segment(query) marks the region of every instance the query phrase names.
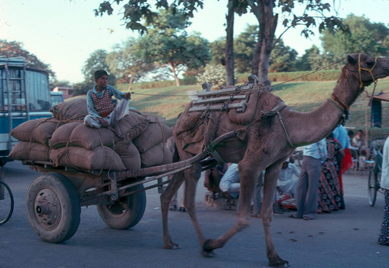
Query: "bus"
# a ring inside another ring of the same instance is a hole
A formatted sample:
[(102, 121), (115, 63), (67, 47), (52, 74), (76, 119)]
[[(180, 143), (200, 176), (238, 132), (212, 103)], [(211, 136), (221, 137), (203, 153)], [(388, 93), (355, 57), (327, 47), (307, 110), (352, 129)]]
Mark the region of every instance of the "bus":
[(0, 57), (0, 145), (0, 166), (3, 166), (8, 160), (8, 155), (12, 148), (17, 141), (9, 135), (10, 131), (15, 127), (22, 123), (32, 119), (51, 117), (50, 106), (51, 108), (48, 72), (27, 67), (25, 59), (20, 57), (14, 57), (10, 58)]

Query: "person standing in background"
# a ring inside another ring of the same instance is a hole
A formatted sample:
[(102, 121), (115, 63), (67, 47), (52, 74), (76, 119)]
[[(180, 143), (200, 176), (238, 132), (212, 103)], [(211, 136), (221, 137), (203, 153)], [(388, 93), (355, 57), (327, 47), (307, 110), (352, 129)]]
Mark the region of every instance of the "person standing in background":
[(389, 246), (389, 137), (387, 137), (384, 145), (383, 152), (383, 157), (381, 173), (381, 183), (380, 185), (383, 190), (384, 188), (385, 204), (384, 215), (384, 219), (381, 227), (381, 231), (379, 237), (378, 242), (380, 245), (384, 245)]
[(305, 220), (313, 220), (317, 216), (315, 216), (317, 208), (318, 193), (319, 181), (321, 174), (321, 165), (327, 157), (326, 139), (325, 138), (317, 142), (303, 147), (303, 157), (302, 168), (300, 176), (297, 187), (297, 195), (296, 201), (297, 209), (297, 213), (289, 216), (295, 218), (301, 218)]

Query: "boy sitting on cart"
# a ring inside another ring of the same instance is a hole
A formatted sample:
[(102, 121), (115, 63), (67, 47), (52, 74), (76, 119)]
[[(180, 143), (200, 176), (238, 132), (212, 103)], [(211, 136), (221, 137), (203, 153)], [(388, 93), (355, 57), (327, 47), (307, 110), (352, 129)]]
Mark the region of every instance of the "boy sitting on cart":
[[(94, 128), (98, 128), (112, 126), (115, 122), (119, 120), (127, 113), (128, 109), (128, 102), (131, 98), (131, 92), (124, 93), (116, 89), (108, 84), (108, 73), (104, 70), (99, 70), (94, 73), (95, 83), (96, 83), (95, 87), (87, 92), (87, 107), (88, 115), (84, 119), (84, 125)], [(112, 96), (114, 96), (119, 100), (116, 105), (112, 100)]]

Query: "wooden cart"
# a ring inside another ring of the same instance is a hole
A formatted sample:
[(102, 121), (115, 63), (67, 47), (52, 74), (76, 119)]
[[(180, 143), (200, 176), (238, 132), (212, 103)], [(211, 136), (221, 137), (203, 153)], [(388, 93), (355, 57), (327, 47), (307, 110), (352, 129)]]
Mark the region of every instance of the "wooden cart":
[[(163, 180), (164, 177), (180, 172), (201, 161), (204, 169), (210, 168), (215, 161), (208, 161), (204, 159), (212, 155), (215, 147), (224, 140), (236, 136), (238, 132), (232, 131), (217, 138), (201, 153), (189, 159), (174, 163), (146, 168), (135, 171), (83, 170), (66, 167), (55, 167), (51, 162), (33, 161), (23, 161), (23, 164), (28, 165), (42, 174), (33, 181), (28, 192), (27, 202), (28, 216), (30, 223), (41, 239), (51, 243), (59, 243), (71, 238), (78, 229), (80, 218), (81, 206), (97, 205), (99, 215), (108, 226), (114, 229), (128, 229), (137, 224), (143, 216), (146, 204), (146, 197), (145, 190), (158, 187), (160, 188), (170, 180)], [(150, 186), (144, 187), (143, 184), (151, 182)]]

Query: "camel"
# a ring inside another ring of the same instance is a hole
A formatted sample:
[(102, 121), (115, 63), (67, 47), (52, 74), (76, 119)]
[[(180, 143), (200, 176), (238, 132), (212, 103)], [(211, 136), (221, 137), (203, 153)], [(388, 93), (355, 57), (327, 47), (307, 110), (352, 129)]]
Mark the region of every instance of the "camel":
[(162, 215), (164, 248), (171, 249), (178, 248), (177, 244), (172, 240), (168, 228), (168, 212), (169, 202), (181, 184), (185, 181), (185, 192), (184, 205), (190, 217), (197, 235), (204, 256), (212, 256), (215, 249), (223, 247), (230, 238), (240, 231), (249, 226), (250, 212), (250, 203), (255, 182), (261, 170), (266, 170), (263, 201), (261, 212), (268, 260), (270, 266), (288, 266), (288, 262), (278, 255), (271, 236), (272, 202), (281, 165), (297, 147), (317, 142), (328, 135), (340, 122), (358, 96), (363, 92), (364, 88), (378, 79), (389, 75), (389, 57), (374, 58), (364, 54), (350, 54), (330, 98), (324, 102), (321, 106), (310, 112), (295, 112), (269, 91), (259, 86), (254, 87), (250, 102), (254, 100), (253, 109), (240, 114), (233, 111), (221, 111), (189, 112), (190, 103), (179, 117), (173, 133), (180, 160), (188, 159), (204, 150), (212, 140), (230, 131), (235, 131), (237, 135), (217, 146), (217, 157), (227, 162), (238, 163), (241, 184), (240, 193), (238, 218), (236, 222), (227, 232), (215, 239), (206, 239), (197, 219), (195, 211), (195, 190), (201, 171), (201, 167), (199, 163), (186, 170), (176, 174), (164, 193), (160, 196)]

